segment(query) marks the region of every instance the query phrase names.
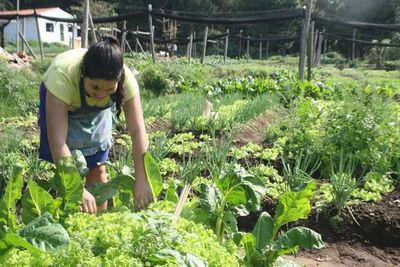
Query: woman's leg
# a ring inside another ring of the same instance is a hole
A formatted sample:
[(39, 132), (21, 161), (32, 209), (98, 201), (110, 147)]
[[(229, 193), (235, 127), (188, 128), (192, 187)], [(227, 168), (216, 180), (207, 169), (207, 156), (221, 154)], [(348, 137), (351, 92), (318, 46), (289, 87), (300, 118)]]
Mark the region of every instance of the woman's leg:
[[(104, 165), (100, 165), (102, 166), (95, 166), (89, 169), (89, 171), (86, 177), (86, 182), (85, 187), (87, 188), (93, 186), (94, 184), (101, 183), (105, 183), (109, 180), (107, 180), (107, 176), (106, 169)], [(105, 202), (97, 206), (98, 210), (98, 211), (107, 209), (107, 201), (105, 201)]]

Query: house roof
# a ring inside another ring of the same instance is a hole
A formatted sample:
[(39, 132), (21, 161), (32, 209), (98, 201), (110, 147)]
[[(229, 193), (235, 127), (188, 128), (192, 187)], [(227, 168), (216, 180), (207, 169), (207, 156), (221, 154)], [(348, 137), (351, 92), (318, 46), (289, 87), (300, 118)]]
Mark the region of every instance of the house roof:
[(17, 15), (26, 16), (30, 15), (34, 15), (34, 11), (36, 10), (37, 14), (40, 14), (47, 11), (59, 9), (58, 7), (48, 7), (50, 8), (45, 8), (27, 9), (21, 9), (17, 14), (17, 10), (14, 10), (0, 11), (0, 15), (11, 15), (9, 16)]

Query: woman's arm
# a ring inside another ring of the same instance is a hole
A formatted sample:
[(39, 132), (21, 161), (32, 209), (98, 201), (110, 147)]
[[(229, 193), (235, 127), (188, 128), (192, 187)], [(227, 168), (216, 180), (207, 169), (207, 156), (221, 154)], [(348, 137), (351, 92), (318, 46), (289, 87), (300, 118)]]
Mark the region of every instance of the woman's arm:
[(47, 91), (46, 104), (46, 119), (48, 139), (49, 144), (53, 160), (54, 163), (58, 162), (60, 158), (72, 155), (66, 143), (67, 134), (68, 130), (68, 109), (67, 104), (55, 96), (49, 91)]
[(124, 107), (124, 111), (128, 130), (131, 136), (133, 145), (133, 157), (135, 165), (135, 179), (136, 177), (134, 192), (134, 203), (137, 208), (144, 208), (148, 206), (148, 204), (154, 201), (151, 190), (146, 177), (144, 166), (144, 155), (147, 150), (148, 146), (148, 142), (143, 116), (139, 94), (138, 94), (132, 98), (125, 103)]

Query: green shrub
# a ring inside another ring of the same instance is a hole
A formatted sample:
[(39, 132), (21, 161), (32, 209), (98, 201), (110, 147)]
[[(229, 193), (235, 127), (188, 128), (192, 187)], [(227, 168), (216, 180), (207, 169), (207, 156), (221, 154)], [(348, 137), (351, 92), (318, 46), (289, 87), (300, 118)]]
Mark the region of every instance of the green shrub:
[(385, 61), (383, 65), (383, 68), (387, 71), (389, 71), (400, 70), (400, 60), (396, 60), (392, 61)]
[(157, 66), (153, 65), (154, 66), (148, 66), (143, 72), (140, 77), (140, 80), (142, 84), (144, 89), (151, 91), (154, 95), (158, 96), (168, 94), (166, 93), (171, 93), (172, 89), (171, 82), (168, 78), (166, 74), (159, 70)]
[(45, 73), (52, 62), (53, 60), (49, 58), (46, 58), (42, 60), (33, 60), (31, 61), (32, 69), (37, 72), (41, 74), (42, 76)]

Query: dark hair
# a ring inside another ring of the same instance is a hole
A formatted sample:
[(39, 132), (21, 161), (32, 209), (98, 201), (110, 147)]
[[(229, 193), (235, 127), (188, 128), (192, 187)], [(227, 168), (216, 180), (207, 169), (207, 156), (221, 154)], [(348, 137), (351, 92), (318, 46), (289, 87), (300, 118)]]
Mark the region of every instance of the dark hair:
[(119, 80), (116, 92), (109, 97), (116, 103), (117, 111), (117, 116), (119, 116), (121, 112), (121, 106), (124, 93), (123, 85), (125, 80), (125, 76), (123, 58), (123, 53), (120, 47), (119, 41), (114, 36), (103, 36), (101, 40), (91, 45), (83, 58), (81, 66), (81, 76), (93, 79)]

